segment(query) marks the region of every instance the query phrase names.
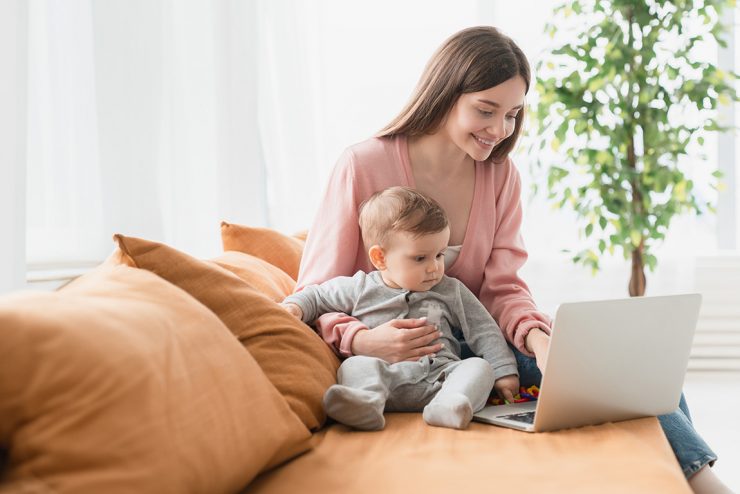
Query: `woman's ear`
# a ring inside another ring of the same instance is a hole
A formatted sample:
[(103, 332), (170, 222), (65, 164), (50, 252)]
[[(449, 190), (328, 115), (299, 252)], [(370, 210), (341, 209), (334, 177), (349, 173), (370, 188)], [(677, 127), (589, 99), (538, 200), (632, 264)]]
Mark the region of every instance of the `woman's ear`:
[(374, 245), (368, 250), (368, 254), (371, 262), (375, 268), (382, 271), (382, 270), (386, 269), (386, 264), (385, 255), (383, 249), (378, 245)]

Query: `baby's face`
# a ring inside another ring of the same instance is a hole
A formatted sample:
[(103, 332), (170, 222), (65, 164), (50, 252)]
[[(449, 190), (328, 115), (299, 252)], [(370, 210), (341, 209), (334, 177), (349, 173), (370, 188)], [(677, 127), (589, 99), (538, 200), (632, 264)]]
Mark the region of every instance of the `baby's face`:
[(444, 273), (444, 253), (447, 247), (450, 233), (448, 227), (437, 233), (424, 235), (415, 238), (412, 234), (402, 232), (394, 233), (389, 240), (388, 247), (384, 250), (386, 264), (385, 269), (381, 270), (384, 281), (393, 288), (401, 288), (412, 291), (427, 291), (440, 282)]

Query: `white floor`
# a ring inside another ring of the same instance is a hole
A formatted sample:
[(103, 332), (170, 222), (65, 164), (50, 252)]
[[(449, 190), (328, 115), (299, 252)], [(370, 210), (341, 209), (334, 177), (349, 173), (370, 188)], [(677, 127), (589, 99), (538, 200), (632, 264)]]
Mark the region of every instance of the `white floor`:
[(719, 457), (713, 471), (732, 489), (740, 494), (740, 422), (737, 417), (740, 416), (740, 372), (705, 372), (691, 371), (686, 375), (684, 390), (696, 429)]

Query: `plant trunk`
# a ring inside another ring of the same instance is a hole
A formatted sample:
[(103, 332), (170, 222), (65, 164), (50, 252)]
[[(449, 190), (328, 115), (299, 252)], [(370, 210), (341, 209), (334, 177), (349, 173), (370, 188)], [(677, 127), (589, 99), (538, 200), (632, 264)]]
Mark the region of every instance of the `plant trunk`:
[(646, 286), (646, 279), (644, 271), (643, 248), (643, 243), (641, 242), (639, 246), (632, 251), (632, 257), (631, 276), (629, 284), (629, 293), (631, 297), (642, 296), (645, 294)]
[[(635, 115), (636, 107), (632, 109), (626, 122), (629, 132), (629, 140), (627, 144), (627, 165), (631, 170), (633, 176), (630, 182), (632, 197), (631, 206), (632, 224), (635, 228), (639, 223), (636, 219), (644, 217), (644, 211), (642, 199), (635, 147), (636, 127), (640, 124)], [(631, 276), (629, 284), (629, 293), (631, 297), (643, 296), (646, 288), (646, 279), (644, 271), (644, 237), (631, 252), (632, 256)], [(628, 44), (633, 47), (633, 34), (634, 10), (630, 8), (627, 15), (628, 23)], [(639, 102), (635, 101), (636, 96), (632, 93), (633, 80), (628, 78), (628, 101), (630, 106), (639, 106)], [(639, 60), (632, 60), (628, 74), (633, 74), (632, 66), (639, 66)]]

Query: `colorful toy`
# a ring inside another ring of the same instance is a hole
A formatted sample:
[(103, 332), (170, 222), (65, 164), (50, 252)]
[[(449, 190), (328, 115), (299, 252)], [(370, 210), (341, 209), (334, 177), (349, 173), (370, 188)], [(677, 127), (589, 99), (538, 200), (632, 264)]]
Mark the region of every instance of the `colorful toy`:
[[(531, 401), (536, 401), (539, 395), (539, 388), (535, 385), (533, 385), (528, 388), (521, 386), (518, 394), (514, 396), (514, 403), (519, 403)], [(509, 404), (510, 402), (506, 400), (503, 400), (494, 393), (489, 399), (488, 403), (491, 405), (496, 405)]]

